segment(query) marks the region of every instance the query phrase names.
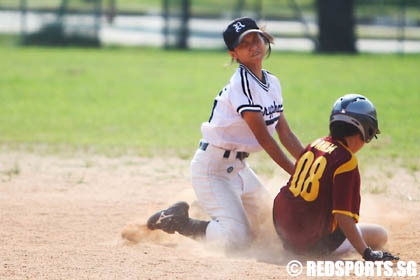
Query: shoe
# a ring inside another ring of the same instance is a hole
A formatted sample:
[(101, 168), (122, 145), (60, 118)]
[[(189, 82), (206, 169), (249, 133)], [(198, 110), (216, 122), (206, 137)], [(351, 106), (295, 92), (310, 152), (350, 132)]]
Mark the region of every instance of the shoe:
[(189, 217), (188, 213), (189, 205), (185, 202), (177, 202), (168, 208), (160, 211), (156, 213), (149, 218), (147, 222), (147, 226), (150, 230), (154, 230), (159, 229), (171, 234), (181, 229), (188, 223)]

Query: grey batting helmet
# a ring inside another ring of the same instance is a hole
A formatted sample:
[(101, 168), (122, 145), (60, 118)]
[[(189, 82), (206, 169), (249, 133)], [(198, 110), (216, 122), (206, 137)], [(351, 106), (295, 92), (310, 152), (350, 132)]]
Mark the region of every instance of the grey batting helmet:
[(362, 135), (363, 139), (368, 144), (380, 131), (378, 127), (378, 123), (376, 110), (372, 102), (368, 99), (362, 95), (358, 94), (348, 94), (341, 97), (334, 103), (332, 111), (330, 117), (330, 125), (337, 121), (342, 121), (353, 125), (358, 128)]

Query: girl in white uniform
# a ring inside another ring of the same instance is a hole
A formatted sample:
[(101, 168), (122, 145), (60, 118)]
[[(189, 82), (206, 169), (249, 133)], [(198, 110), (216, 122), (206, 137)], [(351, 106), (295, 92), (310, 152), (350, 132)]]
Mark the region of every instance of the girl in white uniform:
[(179, 202), (164, 210), (158, 212), (149, 218), (148, 227), (153, 230), (160, 229), (170, 233), (178, 232), (187, 236), (204, 238), (208, 241), (217, 241), (229, 248), (238, 248), (246, 246), (252, 239), (254, 230), (261, 222), (261, 207), (266, 204), (261, 202), (262, 195), (266, 193), (266, 189), (248, 165), (246, 159), (249, 154), (263, 150), (283, 169), (289, 174), (293, 174), (294, 162), (286, 156), (273, 136), (276, 131), (283, 145), (295, 159), (303, 150), (302, 144), (291, 130), (283, 112), (283, 101), (280, 83), (276, 77), (262, 68), (262, 60), (270, 54), (273, 37), (258, 27), (252, 18), (240, 18), (230, 22), (223, 34), (224, 40), (232, 60), (238, 62), (239, 66), (227, 85), (223, 88), (215, 99), (210, 119), (201, 126), (202, 139), (191, 163), (192, 183), (199, 203), (208, 214), (212, 217), (212, 221), (201, 221), (189, 218), (188, 213), (189, 205), (184, 202)]

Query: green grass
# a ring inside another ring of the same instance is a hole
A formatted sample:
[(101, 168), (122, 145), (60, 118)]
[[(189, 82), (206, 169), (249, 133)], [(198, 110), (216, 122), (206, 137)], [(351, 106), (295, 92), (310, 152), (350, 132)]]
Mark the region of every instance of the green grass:
[(358, 153), (362, 163), (367, 166), (373, 162), (386, 165), (394, 165), (398, 158), (403, 158), (402, 162), (405, 167), (414, 172), (419, 170), (420, 166), (419, 130), (420, 116), (417, 109), (420, 104), (420, 84), (419, 75), (420, 55), (363, 55), (353, 56), (303, 55), (295, 54), (291, 55), (275, 54), (266, 63), (266, 67), (279, 76), (282, 82), (285, 99), (285, 106), (287, 117), (293, 128), (301, 139), (306, 143), (319, 135), (328, 133), (328, 122), (331, 106), (338, 96), (347, 93), (360, 93), (371, 99), (377, 109), (381, 134)]
[[(225, 84), (237, 65), (224, 67), (230, 60), (226, 52), (195, 51), (187, 52), (143, 48), (131, 49), (90, 49), (16, 48), (4, 46), (0, 48), (2, 71), (0, 77), (0, 144), (11, 147), (35, 147), (43, 145), (49, 150), (62, 149), (92, 149), (101, 153), (123, 153), (129, 151), (142, 155), (171, 154), (182, 157), (191, 157), (200, 137), (200, 124), (208, 119), (214, 97)], [(302, 141), (306, 143), (328, 133), (328, 118), (332, 104), (341, 95), (351, 92), (361, 93), (370, 98), (376, 105), (382, 134), (362, 151), (364, 157), (405, 158), (410, 164), (410, 169), (418, 170), (420, 132), (418, 128), (420, 117), (418, 111), (420, 82), (419, 75), (420, 55), (379, 55), (333, 56), (274, 52), (264, 66), (280, 78), (283, 88), (285, 111), (290, 124)]]

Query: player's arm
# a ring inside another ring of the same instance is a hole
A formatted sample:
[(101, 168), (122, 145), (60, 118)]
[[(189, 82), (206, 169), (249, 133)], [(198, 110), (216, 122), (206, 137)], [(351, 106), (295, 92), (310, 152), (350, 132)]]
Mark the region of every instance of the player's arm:
[(294, 158), (297, 159), (300, 155), (304, 148), (302, 144), (297, 137), (290, 128), (287, 121), (285, 116), (283, 112), (276, 126), (276, 130), (279, 136), (279, 138), (281, 142)]
[(363, 256), (363, 254), (367, 247), (368, 247), (363, 237), (359, 231), (353, 218), (347, 215), (339, 213), (335, 213), (334, 216), (338, 223), (338, 225), (341, 229), (354, 248)]
[(250, 128), (256, 138), (258, 142), (273, 160), (289, 174), (293, 174), (294, 164), (286, 155), (281, 149), (277, 141), (272, 137), (268, 131), (263, 117), (260, 112), (250, 111), (244, 111), (242, 114), (243, 119), (244, 119)]
[[(352, 154), (349, 159), (340, 165), (333, 171), (335, 175), (333, 182), (333, 199), (332, 212), (338, 223), (338, 225), (341, 229), (354, 248), (362, 255), (365, 249), (368, 247), (361, 233), (356, 225), (356, 219), (358, 219), (358, 213), (360, 202), (360, 183), (358, 179), (359, 175), (357, 165), (357, 159)], [(333, 154), (337, 157), (344, 156), (342, 155)]]
[(388, 252), (384, 251), (374, 251), (371, 247), (376, 248), (374, 247), (381, 248), (386, 241), (387, 237), (386, 232), (383, 232), (382, 229), (376, 226), (372, 225), (368, 228), (365, 226), (359, 231), (352, 217), (338, 213), (334, 213), (335, 217), (337, 220), (339, 226), (342, 230), (352, 245), (366, 261), (384, 261), (391, 260), (389, 261), (399, 260), (399, 256), (395, 256)]

